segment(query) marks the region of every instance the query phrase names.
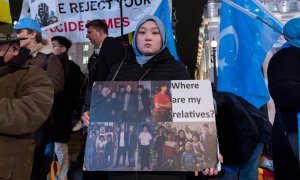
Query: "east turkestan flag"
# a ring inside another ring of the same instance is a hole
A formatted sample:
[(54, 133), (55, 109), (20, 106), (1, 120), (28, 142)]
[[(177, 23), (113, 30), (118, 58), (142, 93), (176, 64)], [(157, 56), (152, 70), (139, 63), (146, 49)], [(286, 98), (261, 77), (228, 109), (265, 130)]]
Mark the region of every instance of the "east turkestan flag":
[(280, 36), (281, 34), (276, 31), (272, 28), (268, 26), (259, 19), (261, 19), (281, 32), (282, 26), (280, 22), (274, 17), (255, 0), (222, 0), (221, 9), (220, 38), (218, 69), (218, 91), (230, 92), (242, 97), (249, 102), (258, 108), (265, 104), (269, 99), (269, 94), (263, 77), (262, 66), (268, 52), (273, 46)]

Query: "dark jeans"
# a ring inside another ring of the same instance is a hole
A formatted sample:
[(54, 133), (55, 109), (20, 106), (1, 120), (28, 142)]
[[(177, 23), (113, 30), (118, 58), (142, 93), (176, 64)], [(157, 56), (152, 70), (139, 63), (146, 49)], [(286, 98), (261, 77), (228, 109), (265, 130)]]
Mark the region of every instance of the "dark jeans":
[(150, 146), (148, 145), (141, 145), (141, 167), (142, 169), (146, 167), (148, 167), (150, 170)]
[(121, 165), (125, 166), (126, 154), (126, 148), (124, 147), (118, 147), (117, 151), (117, 155), (116, 160), (115, 167), (119, 166), (119, 161), (122, 154), (123, 157), (123, 164)]

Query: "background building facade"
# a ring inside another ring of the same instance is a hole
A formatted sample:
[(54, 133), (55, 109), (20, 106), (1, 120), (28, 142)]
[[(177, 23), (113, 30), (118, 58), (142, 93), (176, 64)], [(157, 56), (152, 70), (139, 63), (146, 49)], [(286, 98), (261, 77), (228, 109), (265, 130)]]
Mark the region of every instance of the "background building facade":
[[(216, 39), (218, 43), (219, 36), (218, 38), (220, 22), (221, 0), (208, 0), (208, 2), (204, 9), (202, 19), (203, 17), (202, 23), (199, 29), (198, 45), (197, 62), (196, 61), (195, 79), (210, 79), (213, 83), (214, 79), (214, 70), (213, 57), (217, 57), (218, 53), (213, 54), (213, 49), (211, 46), (211, 42)], [(268, 10), (281, 21), (284, 23), (293, 18), (300, 16), (300, 0), (258, 0), (262, 5), (264, 7)], [(218, 47), (216, 47), (216, 51), (218, 52)]]

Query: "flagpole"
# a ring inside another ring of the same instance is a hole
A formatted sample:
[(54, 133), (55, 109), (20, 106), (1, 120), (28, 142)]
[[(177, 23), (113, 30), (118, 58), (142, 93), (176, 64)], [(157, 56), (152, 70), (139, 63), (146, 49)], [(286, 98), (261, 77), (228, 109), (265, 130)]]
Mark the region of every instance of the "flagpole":
[(265, 21), (261, 18), (259, 17), (255, 14), (244, 8), (229, 0), (222, 0), (226, 3), (236, 9), (251, 17), (256, 19), (260, 21), (274, 30), (283, 36), (284, 36), (284, 38), (299, 46), (300, 46), (300, 44), (293, 40), (287, 36), (282, 32), (273, 26), (269, 24), (269, 23)]
[(120, 13), (121, 25), (120, 23), (121, 27), (121, 43), (123, 44), (124, 43), (124, 39), (123, 34), (124, 36), (123, 27), (123, 7), (122, 6), (123, 2), (122, 4), (123, 0), (121, 0), (119, 1), (120, 9)]

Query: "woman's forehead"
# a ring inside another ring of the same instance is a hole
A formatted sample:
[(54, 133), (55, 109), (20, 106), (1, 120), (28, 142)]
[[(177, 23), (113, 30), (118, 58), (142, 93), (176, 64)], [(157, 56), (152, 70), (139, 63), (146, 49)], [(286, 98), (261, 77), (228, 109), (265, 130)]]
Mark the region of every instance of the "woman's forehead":
[(151, 28), (152, 29), (153, 28), (158, 29), (158, 28), (157, 24), (153, 21), (151, 20), (149, 20), (144, 23), (139, 27), (140, 29), (143, 28)]

